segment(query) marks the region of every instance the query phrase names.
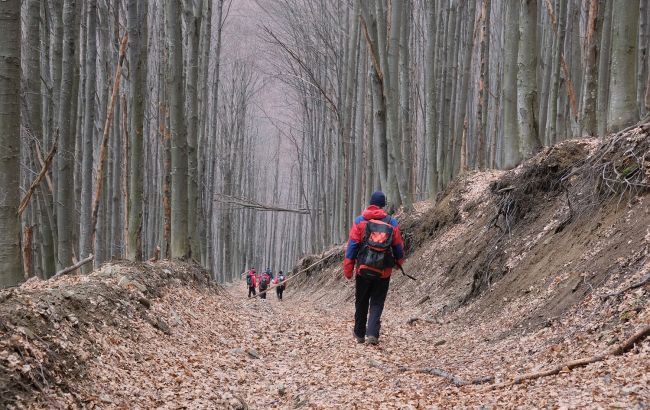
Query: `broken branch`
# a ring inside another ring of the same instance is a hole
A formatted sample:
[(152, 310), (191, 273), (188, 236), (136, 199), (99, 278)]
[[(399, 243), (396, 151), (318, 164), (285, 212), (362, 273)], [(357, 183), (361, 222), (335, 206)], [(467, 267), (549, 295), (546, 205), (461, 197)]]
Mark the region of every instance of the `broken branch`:
[(650, 323), (639, 330), (622, 343), (612, 348), (604, 353), (598, 354), (591, 357), (583, 358), (564, 363), (548, 370), (520, 375), (510, 381), (492, 385), (490, 388), (493, 389), (512, 386), (526, 380), (531, 380), (539, 378), (558, 374), (563, 371), (569, 371), (575, 368), (586, 366), (593, 363), (601, 361), (609, 357), (623, 354), (632, 348), (638, 342), (642, 340), (650, 334)]
[(127, 45), (128, 33), (125, 33), (120, 46), (120, 54), (118, 63), (115, 74), (115, 80), (113, 86), (112, 94), (103, 131), (103, 137), (99, 157), (99, 164), (95, 184), (96, 188), (94, 202), (92, 212), (92, 239), (95, 236), (97, 223), (99, 206), (101, 201), (101, 195), (103, 187), (105, 167), (109, 134), (117, 98), (120, 86), (121, 74)]
[(422, 373), (430, 374), (441, 377), (450, 381), (456, 386), (459, 387), (469, 385), (476, 385), (488, 383), (494, 381), (494, 377), (483, 377), (468, 381), (462, 379), (454, 374), (450, 373), (438, 368), (425, 368), (421, 369), (418, 369), (417, 372)]
[(88, 257), (76, 263), (76, 264), (66, 268), (56, 273), (53, 277), (53, 278), (68, 274), (69, 273), (74, 271), (84, 265), (94, 260), (94, 255), (90, 254)]
[(46, 176), (52, 162), (57, 149), (58, 137), (58, 129), (51, 149), (49, 153), (42, 166), (41, 170), (35, 179), (32, 183), (27, 192), (21, 201), (17, 212), (17, 216), (20, 217), (23, 213), (27, 207), (32, 196), (35, 190), (40, 184), (45, 176)]
[(620, 291), (603, 295), (601, 297), (602, 299), (606, 299), (610, 297), (616, 297), (621, 295), (625, 293), (630, 290), (638, 288), (650, 283), (650, 274), (647, 274), (642, 280), (638, 282), (628, 286)]
[(310, 214), (310, 209), (304, 208), (297, 208), (297, 209), (279, 206), (264, 204), (255, 201), (247, 198), (236, 197), (227, 195), (220, 195), (214, 202), (218, 202), (261, 211), (285, 212), (303, 214)]

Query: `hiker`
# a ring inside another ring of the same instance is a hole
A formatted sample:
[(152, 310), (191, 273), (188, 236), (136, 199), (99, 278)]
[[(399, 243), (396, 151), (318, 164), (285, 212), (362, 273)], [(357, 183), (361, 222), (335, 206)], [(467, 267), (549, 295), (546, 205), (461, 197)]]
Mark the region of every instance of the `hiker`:
[(397, 220), (386, 213), (383, 209), (386, 205), (386, 196), (382, 191), (372, 193), (368, 206), (361, 215), (356, 218), (350, 232), (344, 263), (344, 275), (349, 281), (355, 275), (355, 324), (353, 332), (355, 340), (359, 343), (367, 342), (374, 345), (378, 344), (380, 332), (380, 320), (388, 290), (391, 273), (394, 266), (401, 266), (404, 262), (404, 246)]
[(256, 272), (255, 268), (252, 268), (248, 273), (246, 278), (248, 289), (248, 297), (255, 296), (256, 294), (257, 279)]
[(271, 269), (269, 268), (267, 268), (266, 272), (269, 276), (271, 281), (274, 279), (274, 275)]
[(284, 292), (286, 286), (283, 282), (285, 281), (285, 277), (282, 271), (279, 271), (278, 276), (275, 278), (273, 282), (276, 287), (276, 293), (278, 300), (282, 300), (283, 296), (283, 290)]
[(259, 281), (259, 286), (260, 298), (262, 299), (266, 299), (266, 291), (268, 287), (271, 282), (271, 279), (267, 268), (267, 271), (263, 272), (260, 276)]

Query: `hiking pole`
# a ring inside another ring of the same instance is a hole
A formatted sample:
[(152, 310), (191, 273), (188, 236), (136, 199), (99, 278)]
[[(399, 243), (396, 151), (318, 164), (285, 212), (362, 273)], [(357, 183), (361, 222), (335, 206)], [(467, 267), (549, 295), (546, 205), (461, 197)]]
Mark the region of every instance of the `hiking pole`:
[(405, 272), (401, 265), (397, 265), (403, 275), (415, 281), (417, 281), (417, 279), (410, 275), (405, 273)]

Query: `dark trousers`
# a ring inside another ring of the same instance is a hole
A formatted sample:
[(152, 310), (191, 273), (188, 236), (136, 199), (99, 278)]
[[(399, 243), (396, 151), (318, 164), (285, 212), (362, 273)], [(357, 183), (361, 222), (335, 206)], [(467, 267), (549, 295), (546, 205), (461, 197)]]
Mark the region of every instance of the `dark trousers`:
[(251, 295), (255, 296), (256, 294), (256, 290), (254, 286), (250, 286), (248, 289), (248, 296), (250, 299)]
[(380, 327), (380, 320), (383, 310), (385, 301), (389, 287), (390, 278), (381, 279), (379, 278), (366, 278), (357, 275), (356, 280), (355, 303), (355, 324), (354, 331), (355, 335), (359, 337), (372, 336), (379, 337)]
[(279, 300), (282, 300), (283, 296), (284, 286), (282, 285), (277, 287), (276, 288), (276, 293)]
[(260, 298), (262, 299), (266, 299), (267, 291), (266, 293), (267, 285), (260, 285), (259, 290), (261, 292), (260, 294)]

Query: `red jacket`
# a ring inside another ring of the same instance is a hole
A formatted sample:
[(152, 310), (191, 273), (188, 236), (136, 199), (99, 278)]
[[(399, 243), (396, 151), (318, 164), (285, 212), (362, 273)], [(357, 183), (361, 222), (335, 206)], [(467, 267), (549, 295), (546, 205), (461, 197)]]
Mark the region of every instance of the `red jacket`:
[(248, 274), (248, 275), (251, 279), (251, 283), (250, 283), (249, 287), (256, 287), (257, 285), (257, 279), (256, 275), (254, 271), (250, 271)]
[[(349, 234), (349, 239), (344, 262), (344, 273), (346, 278), (351, 279), (355, 270), (356, 260), (360, 245), (364, 238), (367, 221), (372, 219), (379, 220), (386, 218), (388, 216), (384, 209), (371, 205), (363, 211), (362, 215), (356, 218)], [(393, 227), (393, 239), (391, 244), (394, 258), (400, 266), (404, 264), (404, 243), (399, 228), (397, 220), (391, 216), (389, 222)], [(392, 268), (386, 268), (380, 277), (387, 278), (391, 276)]]
[(261, 283), (265, 281), (268, 287), (271, 283), (270, 275), (269, 275), (265, 272), (261, 274), (260, 277), (259, 281), (261, 286)]

